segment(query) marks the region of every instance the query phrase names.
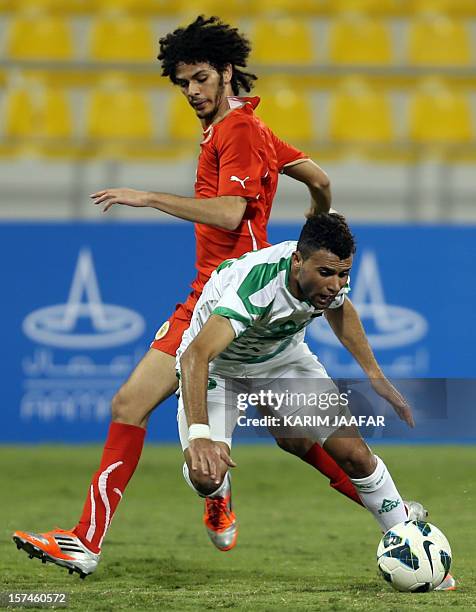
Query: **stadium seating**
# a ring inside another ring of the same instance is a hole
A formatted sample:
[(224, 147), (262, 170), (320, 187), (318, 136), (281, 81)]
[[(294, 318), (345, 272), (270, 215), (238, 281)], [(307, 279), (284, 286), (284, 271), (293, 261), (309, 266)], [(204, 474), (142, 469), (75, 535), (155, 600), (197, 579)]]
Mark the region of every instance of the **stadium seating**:
[(258, 91), (264, 95), (256, 113), (261, 117), (266, 124), (270, 126), (280, 138), (293, 142), (309, 142), (314, 139), (313, 128), (314, 121), (312, 115), (310, 100), (303, 92), (299, 93), (285, 85), (278, 85), (267, 91)]
[(224, 19), (234, 19), (235, 21), (243, 15), (249, 14), (261, 7), (253, 0), (228, 0), (224, 2), (221, 0), (201, 0), (199, 3), (188, 0), (168, 0), (172, 8), (172, 12), (178, 14), (183, 22), (182, 16), (186, 17), (185, 22), (195, 18), (197, 15), (202, 14), (206, 16), (216, 15)]
[(93, 91), (89, 100), (87, 114), (87, 136), (92, 139), (131, 140), (150, 140), (153, 136), (153, 124), (152, 113), (149, 100), (146, 95), (142, 92), (120, 87), (116, 88), (104, 87)]
[(453, 20), (441, 15), (417, 19), (410, 23), (408, 35), (408, 59), (409, 63), (418, 65), (463, 66), (471, 64), (471, 50), (468, 30), (461, 21)]
[(178, 8), (176, 4), (174, 7), (172, 0), (93, 0), (96, 6), (97, 12), (110, 10), (130, 14), (166, 14), (176, 12)]
[(5, 131), (7, 136), (14, 139), (65, 139), (72, 137), (72, 121), (71, 112), (66, 95), (61, 90), (51, 89), (32, 90), (25, 88), (15, 88), (8, 92), (6, 101), (5, 124)]
[(155, 47), (153, 34), (148, 20), (123, 16), (99, 17), (92, 26), (91, 34), (90, 55), (92, 59), (104, 62), (152, 62), (157, 55), (157, 51)]
[(330, 26), (329, 37), (329, 58), (331, 62), (339, 64), (355, 64), (370, 65), (389, 64), (392, 60), (392, 45), (390, 33), (386, 25), (383, 21), (362, 16), (349, 16), (334, 21)]
[(391, 15), (401, 11), (402, 0), (330, 0), (330, 10), (339, 13), (349, 13), (365, 15)]
[(14, 18), (7, 33), (6, 55), (9, 59), (18, 60), (70, 60), (73, 56), (73, 45), (72, 34), (69, 23), (61, 17), (49, 15), (27, 15)]
[(311, 29), (307, 23), (301, 20), (285, 18), (279, 19), (257, 19), (252, 31), (253, 55), (253, 61), (269, 64), (291, 65), (296, 64), (310, 64), (314, 59)]
[(71, 111), (67, 96), (63, 91), (56, 89), (44, 89), (40, 95), (40, 103), (42, 111), (41, 119), (38, 123), (35, 130), (39, 137), (48, 138), (66, 139), (72, 137), (72, 120)]
[(4, 116), (5, 135), (10, 138), (26, 137), (31, 136), (33, 128), (33, 108), (29, 93), (26, 89), (14, 89), (6, 93), (6, 98)]
[(301, 0), (299, 3), (294, 0), (260, 0), (259, 2), (251, 3), (249, 11), (253, 11), (253, 4), (255, 5), (254, 10), (260, 13), (271, 16), (282, 15), (303, 15), (301, 14), (315, 15), (328, 12), (329, 8), (329, 0)]
[[(296, 7), (294, 0), (230, 0), (223, 9), (223, 15), (248, 33), (253, 45), (251, 69), (260, 76), (256, 91), (264, 96), (257, 113), (282, 137), (295, 143), (329, 145), (339, 151), (360, 143), (412, 149), (415, 143), (445, 143), (450, 147), (475, 141), (470, 93), (476, 85), (471, 39), (476, 23), (462, 18), (476, 13), (476, 0), (305, 0)], [(0, 16), (5, 38), (5, 59), (0, 84), (6, 86), (2, 120), (6, 140), (78, 142), (73, 132), (101, 142), (135, 139), (150, 143), (150, 150), (165, 152), (174, 147), (192, 154), (200, 137), (200, 124), (178, 90), (171, 93), (159, 71), (151, 71), (158, 52), (158, 37), (154, 29), (160, 22), (149, 17), (154, 14), (169, 20), (159, 28), (194, 18), (196, 5), (187, 0), (0, 0), (0, 10), (11, 11)], [(166, 93), (158, 92), (166, 101), (156, 127), (145, 88), (163, 87)], [(445, 74), (447, 86), (418, 87), (423, 79), (440, 68)], [(220, 13), (221, 0), (204, 0), (200, 8), (207, 14)], [(110, 69), (123, 76), (121, 86), (102, 86)], [(25, 86), (16, 76), (32, 76), (47, 88)], [(408, 111), (405, 126), (396, 126), (402, 107)], [(73, 118), (86, 100), (86, 126), (81, 114)], [(343, 71), (355, 74), (357, 78), (342, 81)], [(318, 113), (312, 109), (316, 99), (323, 101)], [(329, 126), (328, 144), (323, 128)], [(33, 61), (25, 67), (18, 62)], [(436, 9), (445, 13), (430, 14)]]
[(6, 7), (6, 10), (20, 12), (32, 11), (53, 13), (59, 15), (71, 15), (91, 12), (98, 8), (98, 0), (0, 0), (0, 10), (3, 3)]
[(188, 103), (182, 93), (174, 92), (170, 97), (168, 104), (167, 122), (168, 128), (168, 136), (172, 139), (179, 141), (199, 142), (202, 134), (200, 123), (193, 110)]
[(352, 80), (344, 84), (341, 90), (334, 93), (331, 97), (329, 124), (329, 135), (331, 140), (339, 142), (348, 142), (368, 144), (384, 144), (392, 141), (394, 131), (390, 104), (386, 94), (374, 90), (364, 82)]
[(473, 0), (407, 0), (408, 7), (406, 7), (409, 11), (446, 14), (450, 16), (472, 16), (476, 15), (476, 2)]
[(409, 137), (417, 143), (463, 144), (470, 142), (473, 137), (471, 110), (468, 97), (461, 93), (453, 91), (441, 84), (430, 81), (414, 94), (410, 102), (409, 115)]

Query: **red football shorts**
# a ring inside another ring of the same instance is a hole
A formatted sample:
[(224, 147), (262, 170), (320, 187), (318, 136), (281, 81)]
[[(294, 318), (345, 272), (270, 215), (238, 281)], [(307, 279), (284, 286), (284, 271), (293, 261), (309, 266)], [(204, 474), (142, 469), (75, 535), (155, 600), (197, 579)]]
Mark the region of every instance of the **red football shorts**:
[(155, 338), (150, 347), (175, 356), (177, 350), (180, 345), (184, 331), (189, 327), (192, 316), (193, 310), (200, 296), (197, 291), (193, 290), (189, 295), (185, 302), (177, 304), (174, 312), (168, 320), (164, 322), (156, 334)]

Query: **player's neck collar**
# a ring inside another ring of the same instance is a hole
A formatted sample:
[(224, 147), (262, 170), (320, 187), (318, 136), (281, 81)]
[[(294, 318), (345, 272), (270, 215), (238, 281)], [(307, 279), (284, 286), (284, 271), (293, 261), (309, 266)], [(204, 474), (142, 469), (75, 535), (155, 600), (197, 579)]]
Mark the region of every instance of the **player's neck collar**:
[(252, 97), (252, 98), (233, 96), (227, 96), (227, 100), (229, 107), (225, 112), (214, 119), (210, 125), (203, 130), (204, 136), (208, 135), (214, 126), (220, 123), (234, 111), (239, 110), (245, 108), (250, 108), (249, 112), (252, 113), (253, 111), (259, 103), (260, 99), (259, 97)]
[(227, 99), (228, 104), (230, 109), (233, 110), (237, 108), (241, 108), (247, 103), (246, 99), (241, 98), (237, 96), (228, 96)]

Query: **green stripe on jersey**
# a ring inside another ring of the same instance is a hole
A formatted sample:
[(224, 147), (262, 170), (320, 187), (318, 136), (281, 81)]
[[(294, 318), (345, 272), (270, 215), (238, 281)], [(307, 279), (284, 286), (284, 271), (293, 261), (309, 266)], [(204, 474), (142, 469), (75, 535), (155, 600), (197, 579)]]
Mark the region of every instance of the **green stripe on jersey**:
[(217, 266), (216, 271), (217, 273), (224, 269), (228, 268), (232, 265), (237, 261), (241, 260), (250, 253), (247, 253), (249, 252), (245, 253), (241, 256), (237, 258), (226, 259)]
[(236, 260), (237, 259), (229, 259), (225, 260), (217, 266), (216, 271), (218, 273), (222, 270), (227, 268), (231, 266)]
[[(234, 342), (220, 355), (220, 359), (235, 361), (234, 360), (249, 364), (263, 363), (273, 358), (287, 348), (292, 341), (292, 337), (288, 337), (271, 353), (259, 356), (255, 356), (251, 354), (246, 354), (246, 348), (233, 347)], [(231, 346), (234, 350), (229, 350)], [(234, 358), (236, 354), (237, 358)]]
[(229, 319), (233, 319), (243, 323), (248, 326), (251, 322), (251, 319), (245, 317), (239, 313), (232, 309), (225, 307), (218, 307), (213, 310), (211, 314), (219, 315)]
[(240, 286), (237, 293), (246, 309), (251, 314), (263, 315), (272, 305), (273, 300), (266, 306), (256, 306), (251, 303), (250, 297), (265, 287), (283, 270), (287, 270), (290, 263), (291, 257), (282, 258), (278, 262), (272, 263), (264, 263), (253, 266)]

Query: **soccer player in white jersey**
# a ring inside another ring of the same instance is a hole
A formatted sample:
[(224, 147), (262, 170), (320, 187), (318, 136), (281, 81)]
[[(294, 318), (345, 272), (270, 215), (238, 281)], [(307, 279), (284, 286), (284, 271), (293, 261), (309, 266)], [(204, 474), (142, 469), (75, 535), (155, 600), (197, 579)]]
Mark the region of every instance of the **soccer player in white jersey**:
[[(178, 416), (180, 438), (185, 457), (184, 476), (189, 485), (202, 497), (220, 500), (228, 518), (221, 530), (207, 531), (218, 549), (225, 550), (233, 547), (237, 534), (236, 518), (231, 507), (231, 489), (229, 469), (235, 466), (230, 454), (232, 433), (239, 414), (238, 406), (225, 395), (225, 381), (230, 378), (243, 379), (244, 386), (259, 378), (273, 379), (288, 378), (313, 379), (318, 388), (333, 389), (333, 384), (325, 370), (304, 342), (305, 327), (317, 316), (324, 314), (337, 337), (362, 367), (376, 392), (390, 403), (396, 412), (410, 427), (414, 426), (412, 412), (405, 399), (384, 376), (375, 359), (356, 311), (347, 295), (349, 288), (349, 275), (355, 250), (354, 239), (342, 215), (330, 213), (310, 216), (303, 228), (298, 242), (284, 242), (222, 263), (212, 275), (195, 307), (190, 327), (184, 334), (177, 356), (177, 368), (182, 382)], [(370, 511), (384, 532), (408, 518), (405, 505), (382, 459), (373, 454), (354, 425), (340, 427), (330, 420), (329, 424), (303, 427), (295, 426), (295, 435), (318, 442), (345, 471), (358, 491), (364, 506)], [(348, 408), (341, 405), (335, 415), (351, 417)]]

